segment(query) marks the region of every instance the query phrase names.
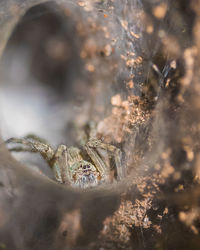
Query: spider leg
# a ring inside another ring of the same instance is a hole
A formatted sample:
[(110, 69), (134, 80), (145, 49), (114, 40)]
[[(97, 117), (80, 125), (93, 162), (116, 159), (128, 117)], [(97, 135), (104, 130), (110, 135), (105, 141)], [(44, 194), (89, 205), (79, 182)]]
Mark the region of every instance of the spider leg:
[(51, 163), (51, 167), (53, 171), (55, 177), (58, 182), (62, 183), (66, 183), (70, 184), (73, 182), (72, 177), (72, 172), (71, 166), (72, 166), (83, 159), (82, 158), (80, 154), (80, 150), (78, 148), (72, 147), (67, 148), (65, 145), (59, 145), (52, 159)]
[(96, 138), (97, 134), (97, 123), (93, 121), (90, 121), (88, 125), (89, 127), (89, 139), (94, 138)]
[(95, 122), (94, 121), (90, 121), (82, 127), (78, 127), (75, 123), (74, 126), (76, 131), (77, 141), (81, 146), (85, 146), (89, 139), (92, 138), (96, 138), (96, 128), (97, 126)]
[(26, 139), (30, 139), (35, 141), (40, 142), (44, 144), (49, 145), (47, 141), (45, 139), (38, 136), (34, 134), (28, 134), (23, 138)]
[(28, 147), (18, 146), (19, 147), (15, 147), (9, 148), (9, 151), (16, 152), (28, 152), (37, 153), (37, 151), (33, 149)]
[(12, 147), (9, 149), (10, 151), (23, 152), (39, 152), (44, 159), (49, 163), (54, 155), (54, 151), (51, 147), (50, 145), (46, 144), (36, 140), (32, 140), (24, 138), (11, 138), (4, 142), (8, 144), (12, 143), (16, 144), (20, 144), (23, 146), (17, 147)]
[(121, 180), (121, 178), (125, 177), (126, 173), (126, 168), (123, 166), (122, 165), (121, 161), (122, 157), (122, 153), (120, 149), (112, 145), (104, 143), (99, 140), (95, 139), (91, 139), (88, 143), (87, 145), (91, 148), (99, 148), (107, 151), (111, 153), (112, 157), (114, 157), (115, 164), (117, 172), (117, 176), (118, 180)]
[(102, 179), (106, 180), (108, 179), (108, 175), (109, 171), (107, 166), (96, 151), (96, 147), (90, 145), (90, 143), (87, 143), (85, 146), (85, 148), (88, 154), (97, 168), (100, 173), (100, 176), (102, 176)]
[(50, 165), (51, 167), (56, 180), (60, 183), (63, 183), (67, 181), (70, 182), (70, 169), (68, 165), (67, 164), (67, 147), (64, 145), (59, 145), (50, 163)]

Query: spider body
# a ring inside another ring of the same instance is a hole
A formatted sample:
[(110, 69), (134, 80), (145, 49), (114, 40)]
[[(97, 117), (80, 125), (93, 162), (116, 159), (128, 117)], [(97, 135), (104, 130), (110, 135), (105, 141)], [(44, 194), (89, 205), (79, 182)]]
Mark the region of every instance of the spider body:
[(83, 188), (96, 186), (100, 183), (101, 179), (101, 177), (97, 169), (89, 162), (82, 160), (73, 165), (71, 168), (71, 175), (72, 185), (77, 186)]
[[(69, 147), (68, 149), (66, 145), (59, 145), (55, 151), (46, 141), (38, 137), (30, 135), (23, 138), (11, 138), (5, 142), (10, 143), (19, 144), (19, 147), (14, 147), (10, 148), (10, 152), (11, 151), (23, 152), (24, 151), (40, 153), (43, 158), (45, 159), (52, 170), (56, 181), (62, 184), (69, 184), (76, 187), (85, 188), (94, 187), (104, 182), (108, 183), (110, 179), (110, 166), (107, 165), (105, 160), (98, 151), (100, 149), (106, 151), (110, 157), (114, 158), (115, 166), (117, 174), (117, 178), (120, 179), (125, 175), (125, 170), (121, 164), (121, 151), (116, 147), (110, 144), (106, 144), (99, 140), (94, 138), (90, 139), (83, 147), (82, 152), (79, 148), (73, 147)], [(87, 160), (84, 159), (85, 153), (84, 155), (83, 150), (87, 155)]]

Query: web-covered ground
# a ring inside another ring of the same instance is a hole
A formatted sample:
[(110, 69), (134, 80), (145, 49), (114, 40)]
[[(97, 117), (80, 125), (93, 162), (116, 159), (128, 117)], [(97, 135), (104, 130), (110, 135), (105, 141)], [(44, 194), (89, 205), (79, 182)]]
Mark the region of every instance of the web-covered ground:
[[(199, 249), (199, 145), (199, 92), (199, 55), (199, 14), (200, 5), (199, 1), (136, 1), (99, 0), (95, 1), (59, 1), (36, 5), (45, 1), (1, 2), (1, 14), (2, 82), (3, 115), (1, 121), (3, 139), (13, 136), (22, 136), (29, 132), (33, 132), (48, 139), (54, 146), (62, 142), (70, 146), (77, 145), (75, 128), (81, 128), (91, 120), (96, 122), (98, 137), (119, 147), (123, 153), (123, 164), (128, 170), (127, 177), (121, 182), (102, 187), (96, 190), (77, 193), (70, 189), (63, 189), (37, 176), (33, 178), (31, 173), (13, 168), (18, 163), (9, 161), (9, 156), (3, 155), (1, 168), (5, 171), (5, 165), (11, 166), (13, 182), (9, 203), (2, 194), (1, 214), (7, 219), (1, 223), (1, 247), (7, 249), (168, 249)], [(36, 161), (32, 155), (26, 156), (21, 155), (19, 159), (25, 164), (46, 168), (39, 157)], [(2, 173), (2, 186), (8, 189), (9, 183)], [(38, 194), (30, 196), (30, 191), (36, 192), (35, 183), (40, 187)], [(16, 211), (11, 208), (10, 200), (16, 202)], [(35, 218), (29, 218), (34, 210)]]

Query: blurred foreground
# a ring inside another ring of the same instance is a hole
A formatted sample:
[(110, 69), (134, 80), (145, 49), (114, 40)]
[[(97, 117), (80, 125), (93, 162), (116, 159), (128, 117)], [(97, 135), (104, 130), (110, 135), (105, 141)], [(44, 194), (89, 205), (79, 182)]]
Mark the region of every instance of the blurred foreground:
[[(85, 191), (75, 189), (57, 184), (46, 176), (52, 177), (48, 167), (39, 157), (31, 154), (22, 154), (11, 155), (1, 139), (0, 158), (0, 249), (160, 249), (200, 249), (200, 206), (199, 202), (200, 192), (200, 75), (199, 71), (200, 65), (200, 1), (145, 1), (129, 0), (123, 3), (119, 1), (61, 1), (41, 3), (45, 1), (17, 1), (13, 3), (4, 1), (0, 3), (1, 13), (0, 25), (1, 71), (1, 106), (0, 110), (2, 138), (19, 137), (31, 132), (44, 137), (54, 146), (63, 143), (69, 146), (78, 144), (75, 131), (91, 121), (96, 121), (98, 136), (108, 143), (114, 144), (123, 151), (123, 164), (128, 167), (128, 176), (121, 182)], [(43, 171), (45, 175), (39, 175), (35, 168)]]

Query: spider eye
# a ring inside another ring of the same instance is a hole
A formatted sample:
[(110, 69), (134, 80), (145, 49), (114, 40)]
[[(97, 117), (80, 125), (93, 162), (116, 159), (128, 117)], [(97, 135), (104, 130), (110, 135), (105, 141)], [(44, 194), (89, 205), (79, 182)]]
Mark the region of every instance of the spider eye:
[(86, 166), (84, 164), (83, 169), (86, 169)]
[(90, 167), (88, 164), (87, 166), (88, 170)]

